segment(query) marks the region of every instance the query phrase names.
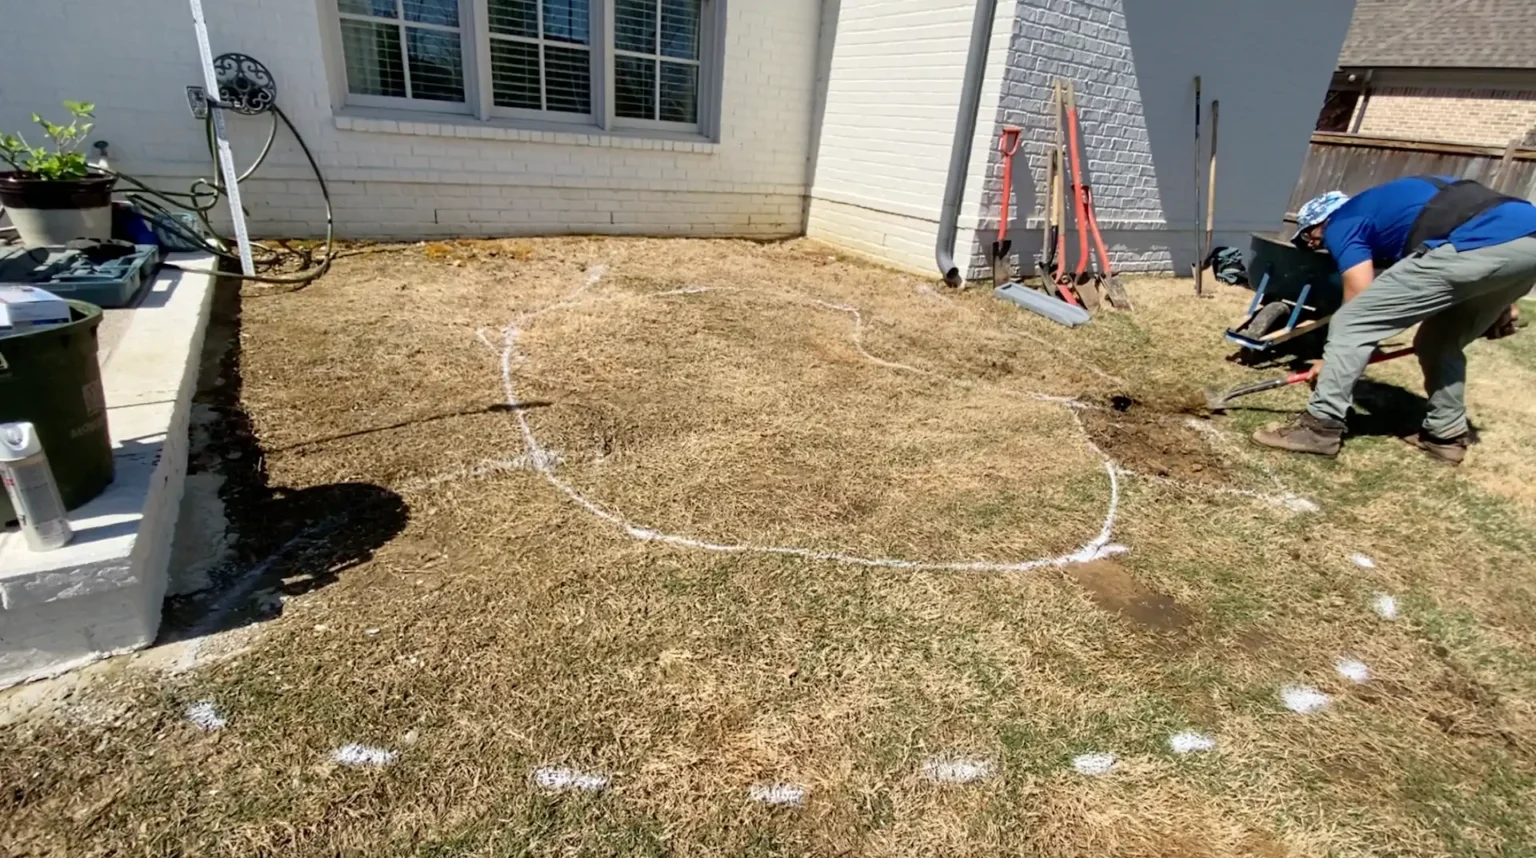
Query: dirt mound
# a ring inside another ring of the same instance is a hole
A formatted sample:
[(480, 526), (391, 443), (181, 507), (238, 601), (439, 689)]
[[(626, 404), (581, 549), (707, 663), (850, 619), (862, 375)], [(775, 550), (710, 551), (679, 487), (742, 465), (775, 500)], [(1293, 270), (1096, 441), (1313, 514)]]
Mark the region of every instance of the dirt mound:
[(1117, 401), (1115, 409), (1085, 409), (1082, 416), (1086, 430), (1097, 445), (1123, 466), (1143, 474), (1211, 484), (1226, 483), (1230, 475), (1228, 468), (1203, 436), (1187, 425), (1188, 415), (1167, 413), (1135, 403)]

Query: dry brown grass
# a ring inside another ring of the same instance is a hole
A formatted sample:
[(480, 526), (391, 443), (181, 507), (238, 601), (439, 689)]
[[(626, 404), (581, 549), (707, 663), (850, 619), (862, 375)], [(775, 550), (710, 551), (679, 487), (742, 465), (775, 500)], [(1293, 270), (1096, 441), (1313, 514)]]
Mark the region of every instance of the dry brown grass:
[[(937, 562), (1030, 560), (1074, 551), (1098, 532), (1109, 493), (1104, 468), (1068, 409), (1029, 394), (1174, 402), (1189, 389), (1252, 376), (1223, 362), (1219, 332), (1243, 297), (1196, 301), (1186, 281), (1141, 279), (1131, 285), (1139, 309), (1068, 333), (978, 292), (940, 294), (925, 280), (849, 261), (814, 243), (570, 240), (433, 244), (422, 252), (347, 258), (311, 290), (243, 302), (242, 391), (273, 488), (365, 483), (399, 490), (410, 509), (405, 531), (327, 586), (289, 600), (242, 654), (171, 682), (145, 676), (92, 694), (127, 709), (115, 726), (43, 717), (0, 733), (0, 851), (8, 854), (597, 855), (647, 854), (1204, 856), (1517, 854), (1532, 841), (1536, 683), (1529, 482), (1498, 475), (1528, 467), (1531, 356), (1517, 341), (1476, 346), (1473, 403), (1489, 431), (1462, 473), (1432, 470), (1390, 438), (1355, 438), (1337, 464), (1247, 451), (1239, 434), (1269, 416), (1245, 410), (1218, 421), (1220, 446), (1156, 407), (1086, 415), (1093, 437), (1129, 467), (1114, 539), (1131, 549), (1107, 565), (1004, 574), (879, 568), (643, 542), (583, 509), (526, 466), (438, 481), (433, 477), (526, 453), (516, 415), (501, 411), (500, 328), (522, 318), (511, 371), (537, 440), (564, 458), (554, 473), (593, 503), (651, 529), (705, 540)], [(612, 775), (605, 795), (544, 795), (528, 782), (530, 768), (551, 763)], [(952, 753), (991, 761), (994, 776), (971, 785), (934, 785), (920, 774), (925, 759)], [(395, 748), (400, 760), (380, 772), (336, 768), (327, 755), (346, 741)], [(1337, 696), (1329, 711), (1303, 719), (1280, 708), (1277, 688), (1305, 681)], [(804, 808), (773, 811), (746, 803), (748, 785), (783, 781), (809, 788)], [(1215, 734), (1218, 751), (1184, 758), (1167, 752), (1168, 733), (1187, 727)], [(231, 723), (205, 735), (180, 720), (186, 702), (213, 699)], [(1310, 496), (1324, 512), (1305, 516), (1222, 488)], [(1076, 775), (1069, 760), (1089, 750), (1115, 752), (1122, 762), (1104, 779)], [(276, 546), (305, 521), (242, 521), (243, 537)], [(1369, 663), (1375, 678), (1357, 689), (1332, 672), (1342, 654)], [(1368, 609), (1377, 590), (1400, 596), (1404, 618), (1388, 624)], [(313, 575), (301, 552), (283, 574)], [(1295, 390), (1257, 403), (1296, 407)], [(1353, 566), (1355, 550), (1377, 558), (1375, 570)]]

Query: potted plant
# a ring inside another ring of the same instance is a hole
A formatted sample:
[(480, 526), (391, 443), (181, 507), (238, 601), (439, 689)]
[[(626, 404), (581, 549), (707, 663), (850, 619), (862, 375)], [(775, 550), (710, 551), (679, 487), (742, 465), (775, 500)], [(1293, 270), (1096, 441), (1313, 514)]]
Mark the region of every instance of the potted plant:
[(73, 101), (63, 102), (72, 119), (68, 125), (55, 124), (33, 112), (32, 120), (40, 126), (51, 146), (32, 147), (20, 134), (0, 134), (0, 157), (12, 167), (10, 171), (0, 172), (0, 202), (26, 246), (58, 246), (76, 238), (111, 238), (111, 195), (116, 176), (91, 169), (79, 147), (92, 127), (94, 104)]

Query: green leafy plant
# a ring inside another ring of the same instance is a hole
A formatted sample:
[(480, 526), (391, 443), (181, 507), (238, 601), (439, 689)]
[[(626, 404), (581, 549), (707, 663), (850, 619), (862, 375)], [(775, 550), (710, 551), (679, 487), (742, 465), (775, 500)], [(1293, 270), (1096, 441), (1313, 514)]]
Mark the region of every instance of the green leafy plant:
[(19, 134), (0, 134), (0, 158), (10, 164), (12, 168), (33, 177), (54, 181), (82, 178), (88, 175), (86, 156), (77, 150), (93, 126), (94, 104), (76, 101), (64, 101), (63, 105), (73, 117), (68, 125), (56, 124), (33, 112), (32, 120), (40, 126), (52, 144), (51, 148), (45, 146), (33, 147)]

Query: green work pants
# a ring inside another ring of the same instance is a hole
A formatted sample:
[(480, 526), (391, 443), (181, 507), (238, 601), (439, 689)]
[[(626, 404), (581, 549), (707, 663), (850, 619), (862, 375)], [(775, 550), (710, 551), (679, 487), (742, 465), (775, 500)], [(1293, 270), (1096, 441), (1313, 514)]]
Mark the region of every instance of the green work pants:
[(1413, 342), (1423, 373), (1429, 408), (1422, 428), (1431, 435), (1448, 440), (1467, 432), (1464, 398), (1466, 364), (1463, 348), (1484, 334), (1504, 309), (1531, 290), (1536, 281), (1536, 237), (1524, 237), (1506, 243), (1460, 252), (1448, 244), (1405, 258), (1377, 276), (1368, 288), (1342, 307), (1331, 319), (1323, 366), (1307, 410), (1315, 417), (1343, 421), (1352, 400), (1353, 391), (1378, 343), (1423, 322)]

